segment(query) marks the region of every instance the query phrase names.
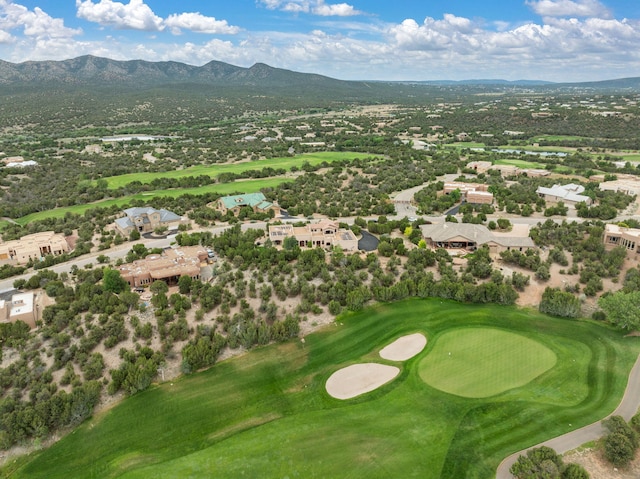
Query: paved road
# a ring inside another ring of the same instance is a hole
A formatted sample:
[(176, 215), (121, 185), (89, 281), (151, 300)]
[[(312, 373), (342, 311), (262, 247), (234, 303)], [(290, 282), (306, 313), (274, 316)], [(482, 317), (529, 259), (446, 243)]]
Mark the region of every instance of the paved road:
[[(557, 453), (562, 454), (568, 451), (575, 449), (581, 445), (599, 438), (606, 434), (606, 430), (602, 426), (601, 421), (594, 423), (531, 447), (547, 446), (553, 448)], [(617, 415), (621, 416), (628, 421), (634, 416), (640, 407), (640, 355), (630, 373), (627, 386), (620, 404), (609, 416)], [(496, 473), (496, 479), (513, 479), (513, 475), (508, 471), (520, 455), (525, 454), (527, 449), (511, 455), (504, 459), (499, 466)]]

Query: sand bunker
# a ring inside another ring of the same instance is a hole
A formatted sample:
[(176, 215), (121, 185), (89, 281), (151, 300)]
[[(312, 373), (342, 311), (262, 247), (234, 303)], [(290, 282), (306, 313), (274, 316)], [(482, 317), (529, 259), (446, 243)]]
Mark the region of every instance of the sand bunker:
[(415, 356), (423, 350), (427, 343), (426, 337), (420, 333), (413, 334), (401, 337), (381, 350), (379, 354), (384, 359), (395, 361), (405, 361)]
[(326, 383), (326, 391), (333, 397), (339, 399), (349, 399), (371, 391), (394, 379), (401, 372), (398, 367), (372, 363), (364, 363), (349, 366), (337, 371), (330, 376)]

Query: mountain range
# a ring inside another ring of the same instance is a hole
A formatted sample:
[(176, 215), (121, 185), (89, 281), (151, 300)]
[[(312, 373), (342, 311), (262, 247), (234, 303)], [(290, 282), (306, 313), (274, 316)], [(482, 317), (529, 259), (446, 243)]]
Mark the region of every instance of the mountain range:
[(458, 81), (389, 82), (385, 81), (344, 81), (317, 74), (302, 73), (272, 67), (263, 63), (257, 63), (248, 69), (217, 61), (212, 61), (202, 66), (194, 66), (174, 61), (152, 62), (141, 60), (120, 61), (88, 55), (61, 61), (30, 61), (16, 64), (0, 60), (0, 88), (7, 87), (70, 86), (118, 86), (136, 89), (179, 84), (193, 84), (224, 87), (243, 87), (298, 90), (311, 89), (316, 92), (340, 90), (343, 94), (371, 89), (380, 89), (382, 85), (391, 86), (395, 85), (426, 86), (444, 88), (452, 87), (509, 88), (578, 89), (640, 91), (640, 78), (628, 78), (596, 82), (556, 83), (533, 80), (508, 81), (496, 79), (485, 79)]

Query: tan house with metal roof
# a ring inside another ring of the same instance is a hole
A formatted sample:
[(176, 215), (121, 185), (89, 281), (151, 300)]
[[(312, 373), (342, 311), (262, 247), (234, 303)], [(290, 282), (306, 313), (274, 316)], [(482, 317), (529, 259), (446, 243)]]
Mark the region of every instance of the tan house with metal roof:
[(19, 239), (0, 244), (0, 260), (8, 260), (20, 264), (27, 264), (31, 259), (40, 260), (49, 255), (58, 256), (70, 251), (70, 247), (63, 235), (49, 231), (26, 235)]
[(281, 208), (276, 204), (268, 201), (263, 193), (251, 193), (247, 194), (221, 197), (217, 202), (216, 209), (225, 214), (230, 211), (237, 217), (242, 208), (248, 207), (255, 213), (268, 213), (269, 211), (273, 211), (275, 216), (281, 215)]
[(493, 232), (483, 225), (467, 223), (456, 223), (446, 222), (441, 224), (421, 225), (422, 234), (428, 246), (434, 249), (442, 248), (463, 254), (474, 251), (484, 245), (488, 245), (491, 256), (496, 256), (503, 251), (510, 250), (517, 250), (522, 251), (536, 246), (533, 241), (528, 235), (528, 225), (517, 225), (512, 232), (500, 233)]

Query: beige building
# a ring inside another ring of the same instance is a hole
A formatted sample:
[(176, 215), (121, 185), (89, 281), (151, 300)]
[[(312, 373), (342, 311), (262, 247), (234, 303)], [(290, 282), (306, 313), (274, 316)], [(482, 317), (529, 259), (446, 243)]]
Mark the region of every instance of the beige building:
[(628, 253), (636, 254), (640, 253), (640, 229), (622, 227), (614, 224), (606, 224), (603, 241), (606, 249), (611, 249), (617, 246), (621, 246), (625, 247)]
[(490, 169), (491, 169), (493, 165), (490, 161), (474, 161), (467, 164), (466, 168), (470, 169), (475, 170), (475, 172), (479, 174), (481, 173), (485, 173)]
[(124, 236), (129, 236), (132, 231), (136, 230), (141, 233), (153, 232), (157, 227), (165, 227), (169, 229), (175, 228), (179, 225), (187, 222), (184, 218), (172, 212), (165, 209), (157, 210), (151, 207), (135, 207), (124, 210), (125, 216), (115, 220), (115, 228)]
[(629, 176), (618, 175), (618, 179), (614, 181), (600, 182), (599, 185), (599, 189), (603, 191), (607, 191), (622, 192), (628, 195), (634, 196), (640, 194), (640, 178), (629, 175)]
[(207, 260), (208, 254), (203, 247), (193, 246), (165, 250), (162, 254), (152, 254), (141, 260), (137, 260), (132, 263), (122, 265), (117, 268), (120, 274), (131, 287), (137, 287), (149, 285), (158, 279), (171, 284), (176, 284), (180, 277), (185, 275), (197, 280), (201, 278), (201, 268)]
[(0, 244), (0, 260), (8, 260), (20, 264), (27, 264), (31, 259), (40, 260), (49, 255), (58, 256), (70, 251), (70, 247), (63, 235), (49, 231), (24, 236), (19, 239)]
[(14, 294), (10, 300), (0, 300), (0, 322), (10, 322), (23, 321), (32, 329), (36, 327), (37, 313), (34, 300), (34, 294), (32, 291), (27, 293), (22, 293)]
[(338, 223), (328, 220), (323, 220), (317, 223), (311, 223), (301, 227), (295, 227), (289, 224), (277, 225), (269, 225), (268, 230), (268, 236), (274, 246), (281, 246), (287, 237), (294, 237), (297, 241), (300, 247), (327, 247), (339, 246), (345, 251), (358, 251), (358, 241), (355, 235), (351, 230), (339, 228)]
[(448, 182), (444, 184), (444, 194), (449, 194), (456, 190), (460, 190), (463, 199), (468, 203), (479, 204), (492, 204), (494, 198), (492, 193), (488, 192), (488, 185), (474, 183), (452, 182)]
[(525, 228), (514, 228), (510, 233), (497, 233), (493, 232), (483, 225), (445, 222), (440, 224), (420, 225), (422, 234), (428, 246), (433, 249), (442, 248), (458, 253), (463, 254), (473, 251), (484, 245), (488, 245), (491, 256), (496, 256), (503, 251), (510, 250), (522, 251), (536, 246), (533, 241), (528, 235), (529, 230), (527, 225), (517, 225)]

